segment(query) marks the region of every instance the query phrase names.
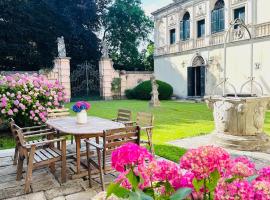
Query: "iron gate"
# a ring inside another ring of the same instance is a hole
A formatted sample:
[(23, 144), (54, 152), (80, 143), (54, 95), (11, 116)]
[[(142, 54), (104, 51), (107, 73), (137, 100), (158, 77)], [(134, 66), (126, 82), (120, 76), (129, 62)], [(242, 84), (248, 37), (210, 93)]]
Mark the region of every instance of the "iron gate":
[(84, 63), (78, 66), (77, 69), (73, 70), (71, 74), (71, 88), (72, 98), (80, 98), (99, 97), (100, 84), (99, 79), (99, 72), (96, 66), (87, 62)]

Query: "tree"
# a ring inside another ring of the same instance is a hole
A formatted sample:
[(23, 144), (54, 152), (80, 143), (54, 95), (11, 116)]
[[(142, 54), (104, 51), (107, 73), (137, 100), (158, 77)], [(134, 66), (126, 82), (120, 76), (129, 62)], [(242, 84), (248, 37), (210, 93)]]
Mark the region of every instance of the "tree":
[(141, 0), (116, 0), (108, 9), (108, 11), (104, 18), (103, 22), (105, 29), (105, 39), (109, 42), (110, 54), (115, 64), (115, 68), (119, 69), (132, 70), (135, 68), (138, 70), (145, 70), (144, 59), (142, 54), (138, 50), (142, 42), (148, 40), (149, 33), (153, 30), (153, 23), (151, 19), (146, 15), (141, 7)]
[(154, 42), (152, 41), (151, 40), (147, 46), (146, 50), (144, 52), (144, 60), (145, 70), (152, 71), (154, 70)]
[(60, 36), (64, 36), (67, 50), (67, 56), (71, 57), (71, 65), (72, 69), (86, 60), (92, 63), (97, 63), (101, 55), (99, 49), (100, 49), (99, 40), (94, 32), (100, 29), (101, 23), (101, 17), (106, 7), (110, 0), (97, 0), (96, 2), (92, 0), (4, 0), (0, 0), (0, 65), (1, 69), (8, 70), (14, 69), (19, 70), (37, 70), (41, 68), (49, 68), (53, 65), (52, 61), (57, 55), (57, 50), (56, 39)]

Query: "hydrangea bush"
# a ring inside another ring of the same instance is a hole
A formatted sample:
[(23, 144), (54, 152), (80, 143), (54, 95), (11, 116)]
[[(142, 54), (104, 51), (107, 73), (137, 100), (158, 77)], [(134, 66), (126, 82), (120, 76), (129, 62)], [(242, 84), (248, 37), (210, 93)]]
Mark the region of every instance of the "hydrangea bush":
[(57, 108), (62, 107), (67, 100), (65, 97), (64, 88), (60, 85), (58, 81), (52, 82), (49, 81), (43, 76), (35, 74), (31, 75), (25, 74), (13, 74), (15, 75), (0, 76), (0, 118), (4, 121), (9, 118), (13, 118), (17, 123), (24, 126), (36, 124), (40, 124), (46, 121), (47, 117), (48, 110)]
[(117, 178), (107, 189), (107, 197), (114, 195), (120, 198), (133, 199), (143, 199), (150, 200), (154, 199), (175, 200), (243, 200), (270, 200), (270, 166), (256, 171), (254, 163), (245, 157), (232, 158), (224, 149), (217, 147), (209, 146), (205, 146), (189, 150), (180, 160), (179, 164), (164, 160), (160, 161), (155, 159), (145, 148), (132, 143), (128, 143), (115, 150), (112, 154), (112, 167), (121, 174)]

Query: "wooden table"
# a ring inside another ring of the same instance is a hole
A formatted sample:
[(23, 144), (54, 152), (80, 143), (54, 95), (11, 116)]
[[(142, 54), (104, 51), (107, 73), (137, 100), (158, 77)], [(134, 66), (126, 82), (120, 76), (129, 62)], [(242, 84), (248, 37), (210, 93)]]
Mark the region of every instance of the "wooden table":
[[(45, 123), (50, 127), (51, 127), (55, 129), (61, 133), (72, 135), (74, 135), (76, 144), (76, 160), (77, 176), (74, 177), (80, 177), (81, 154), (80, 150), (81, 144), (81, 139), (84, 139), (96, 137), (103, 133), (104, 130), (107, 130), (121, 128), (125, 127), (123, 123), (115, 122), (110, 120), (97, 117), (88, 117), (88, 122), (85, 124), (77, 124), (76, 121), (76, 117), (65, 117), (61, 118), (50, 119)], [(85, 172), (82, 176), (85, 174), (86, 176)]]

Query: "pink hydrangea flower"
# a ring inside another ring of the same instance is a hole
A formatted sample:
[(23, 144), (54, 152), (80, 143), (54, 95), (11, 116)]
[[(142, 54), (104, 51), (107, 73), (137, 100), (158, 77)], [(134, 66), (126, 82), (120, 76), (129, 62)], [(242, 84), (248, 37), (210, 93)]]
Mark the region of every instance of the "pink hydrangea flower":
[(264, 180), (270, 182), (270, 166), (263, 168), (261, 170), (260, 169), (258, 173), (259, 177), (255, 180)]
[(257, 200), (269, 200), (270, 198), (270, 182), (268, 181), (255, 181), (253, 184), (254, 191), (255, 195), (254, 193), (254, 199)]
[(188, 151), (185, 155), (181, 157), (180, 162), (181, 169), (182, 168), (191, 171), (198, 180), (200, 180), (209, 177), (210, 174), (217, 169), (220, 173), (220, 174), (224, 174), (227, 168), (229, 167), (230, 163), (230, 155), (224, 150), (222, 148), (210, 146), (203, 146), (196, 149), (192, 149)]
[(111, 161), (112, 159), (112, 167), (116, 170), (120, 172), (124, 172), (128, 167), (140, 165), (145, 163), (146, 160), (151, 160), (154, 158), (153, 157), (148, 151), (146, 148), (138, 146), (137, 144), (131, 143), (126, 143), (126, 144), (118, 148), (112, 152)]
[(231, 166), (229, 169), (231, 175), (241, 176), (244, 177), (248, 177), (254, 175), (255, 171), (256, 173), (255, 164), (251, 162), (248, 158), (242, 156), (237, 158), (232, 161)]
[(231, 183), (227, 183), (224, 179), (222, 179), (216, 188), (215, 193), (215, 200), (237, 200), (235, 199), (242, 200), (254, 200), (254, 191), (252, 185), (246, 180), (237, 179)]

